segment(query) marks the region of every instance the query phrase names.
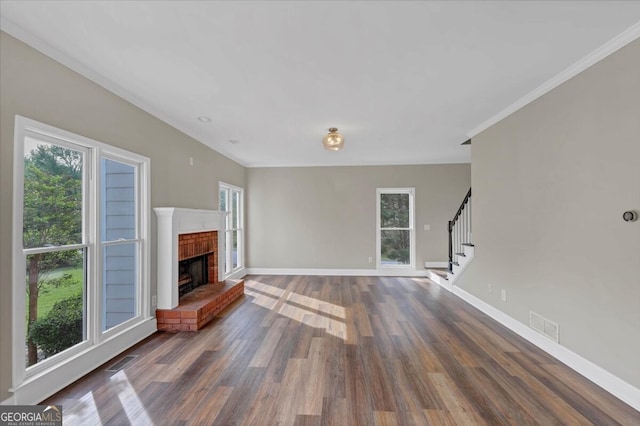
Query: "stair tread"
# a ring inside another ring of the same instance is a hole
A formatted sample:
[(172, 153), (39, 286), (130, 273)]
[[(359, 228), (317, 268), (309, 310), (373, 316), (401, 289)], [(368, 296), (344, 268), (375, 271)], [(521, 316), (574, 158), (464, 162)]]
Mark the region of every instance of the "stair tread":
[(430, 268), (428, 269), (431, 273), (432, 272), (437, 275), (446, 280), (448, 280), (447, 270), (437, 269)]

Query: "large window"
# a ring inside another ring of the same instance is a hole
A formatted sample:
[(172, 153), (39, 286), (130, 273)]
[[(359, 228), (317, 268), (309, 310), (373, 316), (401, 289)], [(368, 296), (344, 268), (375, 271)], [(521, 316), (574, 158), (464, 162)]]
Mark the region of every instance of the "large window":
[(229, 276), (244, 267), (243, 230), (244, 207), (243, 198), (243, 189), (235, 186), (220, 182), (219, 185), (219, 207), (221, 211), (229, 212), (226, 218), (225, 243), (225, 266), (224, 264), (225, 277)]
[(388, 268), (392, 267), (414, 268), (414, 255), (415, 251), (414, 234), (414, 188), (377, 188), (377, 267)]
[(148, 300), (148, 175), (149, 159), (21, 117), (16, 118), (15, 158), (16, 186), (14, 200), (14, 386), (39, 373), (53, 369), (62, 362), (89, 348), (97, 346), (149, 317)]

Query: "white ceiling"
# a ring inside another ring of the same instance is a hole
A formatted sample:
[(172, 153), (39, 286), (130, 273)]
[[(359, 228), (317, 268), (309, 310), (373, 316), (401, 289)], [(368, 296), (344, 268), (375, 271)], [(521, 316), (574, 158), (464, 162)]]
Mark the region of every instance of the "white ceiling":
[[(0, 1), (1, 28), (28, 43), (214, 149), (246, 166), (281, 166), (456, 163), (470, 161), (470, 147), (459, 145), (474, 133), (581, 69), (574, 65), (586, 57), (592, 62), (605, 55), (605, 49), (592, 53), (626, 31), (618, 41), (619, 46), (640, 35), (640, 1), (433, 2), (349, 2), (345, 1), (291, 2), (227, 2), (181, 1), (148, 2)], [(320, 142), (327, 129), (335, 126), (345, 135), (345, 148), (338, 152), (324, 151)], [(201, 115), (212, 118), (209, 124), (197, 120)]]

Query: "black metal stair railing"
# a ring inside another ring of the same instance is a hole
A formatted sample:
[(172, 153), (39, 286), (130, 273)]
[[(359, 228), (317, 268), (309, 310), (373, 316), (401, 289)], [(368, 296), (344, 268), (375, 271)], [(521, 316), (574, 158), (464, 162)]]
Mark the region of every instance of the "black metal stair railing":
[(449, 271), (453, 272), (453, 266), (458, 264), (454, 259), (454, 256), (464, 256), (463, 249), (463, 244), (472, 244), (471, 235), (471, 187), (468, 192), (452, 220), (448, 222), (449, 242)]

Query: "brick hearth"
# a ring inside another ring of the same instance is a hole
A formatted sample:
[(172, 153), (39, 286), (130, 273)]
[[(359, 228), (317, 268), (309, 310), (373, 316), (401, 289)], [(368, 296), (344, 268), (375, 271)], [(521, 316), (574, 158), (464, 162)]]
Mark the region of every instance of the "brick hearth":
[(156, 314), (158, 330), (174, 332), (181, 331), (197, 331), (213, 320), (216, 315), (244, 294), (244, 280), (225, 280), (227, 281), (212, 284), (208, 284), (198, 287), (191, 292), (180, 298), (179, 306), (173, 309), (157, 309)]

